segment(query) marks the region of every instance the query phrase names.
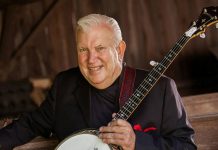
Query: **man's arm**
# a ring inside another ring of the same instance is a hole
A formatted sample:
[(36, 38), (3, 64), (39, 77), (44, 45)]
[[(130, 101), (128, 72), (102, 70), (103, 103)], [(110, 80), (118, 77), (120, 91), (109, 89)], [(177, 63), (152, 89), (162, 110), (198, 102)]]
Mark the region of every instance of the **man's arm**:
[(46, 99), (36, 111), (26, 114), (22, 115), (19, 120), (17, 120), (5, 127), (1, 129), (0, 130), (0, 150), (7, 150), (11, 149), (16, 146), (21, 145), (26, 143), (35, 137), (39, 135), (46, 137), (47, 137), (51, 134), (52, 128), (53, 119), (54, 107), (55, 100), (54, 99), (56, 91), (57, 82), (55, 82), (48, 94), (46, 98)]

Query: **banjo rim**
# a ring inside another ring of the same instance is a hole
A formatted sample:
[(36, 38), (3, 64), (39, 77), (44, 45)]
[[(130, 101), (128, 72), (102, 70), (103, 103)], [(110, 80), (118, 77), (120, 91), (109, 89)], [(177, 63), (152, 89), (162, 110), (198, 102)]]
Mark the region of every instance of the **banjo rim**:
[[(93, 128), (88, 128), (90, 129), (84, 129), (77, 131), (73, 133), (68, 136), (58, 144), (55, 148), (55, 150), (57, 150), (61, 147), (59, 146), (62, 146), (63, 142), (64, 143), (71, 138), (78, 135), (83, 134), (88, 134), (98, 136), (93, 132), (89, 132), (92, 131), (97, 131), (97, 130)], [(113, 150), (109, 144), (107, 144), (110, 149)], [(82, 133), (83, 132), (85, 133)]]

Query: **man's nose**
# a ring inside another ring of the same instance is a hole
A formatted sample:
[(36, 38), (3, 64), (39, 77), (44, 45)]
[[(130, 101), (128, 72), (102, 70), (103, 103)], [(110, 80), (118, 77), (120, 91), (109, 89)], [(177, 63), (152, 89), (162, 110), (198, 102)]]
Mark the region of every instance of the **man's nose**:
[(94, 63), (95, 62), (97, 57), (97, 53), (94, 51), (90, 51), (89, 53), (88, 62), (90, 63)]

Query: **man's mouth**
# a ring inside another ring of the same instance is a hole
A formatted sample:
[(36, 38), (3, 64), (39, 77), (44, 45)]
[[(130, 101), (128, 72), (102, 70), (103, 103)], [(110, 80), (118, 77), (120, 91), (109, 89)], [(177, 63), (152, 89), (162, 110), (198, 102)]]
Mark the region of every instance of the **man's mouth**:
[(88, 67), (89, 71), (98, 71), (104, 66), (98, 66), (96, 67)]

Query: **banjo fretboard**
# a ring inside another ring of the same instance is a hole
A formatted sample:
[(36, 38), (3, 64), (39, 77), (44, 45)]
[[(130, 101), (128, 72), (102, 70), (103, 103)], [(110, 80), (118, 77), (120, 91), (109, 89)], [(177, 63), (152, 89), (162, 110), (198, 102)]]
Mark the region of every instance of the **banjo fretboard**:
[(161, 61), (160, 63), (156, 64), (146, 77), (133, 93), (125, 104), (124, 104), (116, 115), (114, 119), (119, 119), (127, 120), (149, 92), (155, 84), (160, 78), (162, 74), (163, 74), (183, 48), (190, 38), (190, 37), (184, 34), (176, 43), (174, 46), (166, 55)]

